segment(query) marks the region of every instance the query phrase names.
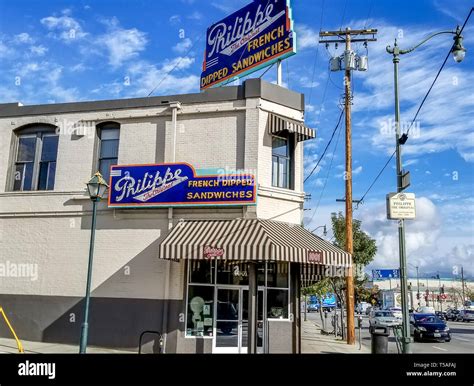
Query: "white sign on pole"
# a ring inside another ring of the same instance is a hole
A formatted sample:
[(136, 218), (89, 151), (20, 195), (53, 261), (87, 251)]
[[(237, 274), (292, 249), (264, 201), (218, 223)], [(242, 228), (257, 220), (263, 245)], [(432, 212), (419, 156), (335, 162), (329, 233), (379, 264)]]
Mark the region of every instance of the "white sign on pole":
[(386, 196), (387, 208), (387, 218), (395, 220), (402, 219), (415, 219), (416, 215), (415, 200), (415, 193), (402, 193), (390, 193)]

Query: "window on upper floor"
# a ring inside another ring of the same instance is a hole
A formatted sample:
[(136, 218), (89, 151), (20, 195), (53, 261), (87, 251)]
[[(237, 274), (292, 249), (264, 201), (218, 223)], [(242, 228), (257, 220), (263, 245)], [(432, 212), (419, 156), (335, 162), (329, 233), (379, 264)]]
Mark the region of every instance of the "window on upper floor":
[(59, 135), (57, 134), (56, 127), (47, 125), (31, 125), (26, 128), (22, 129), (17, 132), (17, 140), (16, 157), (13, 175), (13, 191), (19, 191), (44, 190), (54, 190)]
[(277, 187), (291, 189), (292, 171), (292, 152), (290, 139), (276, 136), (272, 136), (272, 186)]
[(110, 167), (118, 163), (118, 151), (119, 147), (120, 125), (117, 123), (111, 122), (109, 123), (104, 123), (98, 126), (98, 133), (100, 141), (99, 148), (99, 160), (98, 169), (104, 178), (108, 183), (110, 175)]

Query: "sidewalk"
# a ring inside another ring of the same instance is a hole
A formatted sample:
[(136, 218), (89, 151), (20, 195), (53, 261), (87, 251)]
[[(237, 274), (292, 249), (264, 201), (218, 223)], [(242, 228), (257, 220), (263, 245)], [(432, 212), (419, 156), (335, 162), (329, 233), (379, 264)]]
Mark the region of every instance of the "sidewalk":
[(302, 353), (306, 354), (313, 353), (318, 353), (327, 354), (331, 353), (348, 354), (365, 354), (370, 353), (369, 348), (363, 345), (359, 351), (359, 343), (356, 338), (356, 345), (349, 345), (339, 337), (336, 338), (334, 335), (323, 335), (322, 332), (319, 317), (317, 315), (316, 320), (312, 320), (302, 321), (302, 343)]
[[(77, 354), (79, 351), (79, 345), (73, 345), (54, 343), (37, 342), (21, 340), (25, 353), (30, 354), (54, 354), (58, 353), (63, 354)], [(0, 354), (5, 353), (19, 353), (15, 339), (0, 338)], [(113, 349), (90, 347), (87, 348), (87, 353), (107, 353), (111, 354), (116, 353), (138, 353), (135, 351), (130, 351)]]

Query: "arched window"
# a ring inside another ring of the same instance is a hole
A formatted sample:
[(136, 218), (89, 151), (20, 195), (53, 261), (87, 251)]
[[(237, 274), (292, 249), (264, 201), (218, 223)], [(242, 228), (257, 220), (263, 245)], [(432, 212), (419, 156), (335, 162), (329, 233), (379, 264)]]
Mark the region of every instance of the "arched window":
[(43, 124), (33, 124), (16, 131), (17, 138), (18, 137), (13, 177), (13, 191), (53, 190), (54, 188), (59, 135), (55, 126)]
[(99, 149), (99, 162), (98, 169), (106, 181), (109, 181), (110, 171), (110, 166), (118, 164), (118, 151), (119, 147), (120, 125), (114, 122), (108, 122), (98, 125), (98, 135), (100, 140)]

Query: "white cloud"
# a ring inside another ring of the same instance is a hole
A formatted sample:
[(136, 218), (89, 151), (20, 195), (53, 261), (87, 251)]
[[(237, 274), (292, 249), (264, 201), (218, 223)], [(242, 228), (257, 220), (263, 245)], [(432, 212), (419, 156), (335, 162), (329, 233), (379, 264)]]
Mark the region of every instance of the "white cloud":
[(60, 39), (67, 43), (69, 43), (81, 39), (88, 35), (83, 30), (81, 26), (78, 21), (71, 17), (66, 15), (57, 17), (55, 16), (49, 16), (41, 19), (41, 23), (52, 33), (49, 35)]
[(145, 33), (135, 28), (129, 29), (123, 29), (114, 24), (111, 29), (107, 34), (100, 36), (97, 40), (97, 44), (107, 49), (109, 63), (114, 67), (118, 67), (127, 61), (138, 56), (139, 52), (144, 51), (148, 41)]
[(296, 26), (297, 41), (296, 39), (298, 49), (303, 50), (307, 48), (316, 48), (319, 44), (319, 34), (314, 30), (308, 26), (303, 24), (301, 24)]
[(172, 15), (169, 19), (170, 24), (175, 25), (181, 23), (182, 19), (181, 21), (181, 16), (179, 15)]
[(48, 50), (48, 48), (47, 48), (42, 45), (38, 45), (36, 46), (30, 46), (30, 48), (29, 48), (31, 53), (38, 56), (43, 56)]
[(187, 53), (192, 46), (192, 41), (188, 38), (184, 38), (179, 42), (172, 48), (173, 50), (174, 51), (181, 54)]
[(30, 44), (34, 43), (34, 42), (33, 38), (27, 33), (25, 32), (23, 33), (22, 33), (15, 35), (13, 40), (15, 43), (22, 44)]

